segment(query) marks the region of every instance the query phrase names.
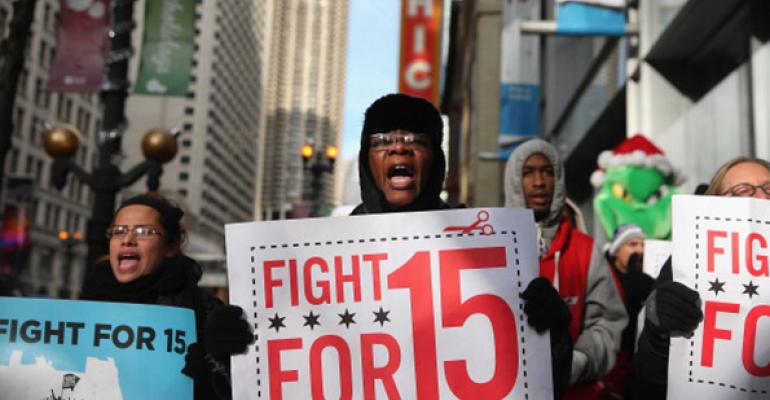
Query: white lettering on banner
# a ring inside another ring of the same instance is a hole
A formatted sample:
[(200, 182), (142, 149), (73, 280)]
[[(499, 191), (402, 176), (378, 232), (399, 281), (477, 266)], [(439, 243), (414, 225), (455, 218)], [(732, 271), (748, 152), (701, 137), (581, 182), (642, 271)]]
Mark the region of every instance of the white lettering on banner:
[[(508, 209), (472, 210), (467, 209), (424, 213), (386, 214), (329, 219), (316, 219), (227, 225), (226, 232), (231, 302), (243, 306), (258, 339), (247, 355), (232, 358), (234, 399), (333, 398), (487, 398), (532, 399), (552, 396), (550, 377), (550, 357), (531, 357), (549, 351), (548, 336), (536, 334), (526, 323), (519, 294), (536, 275), (537, 263), (532, 212)], [(489, 229), (478, 227), (478, 216), (483, 214)]]
[(423, 90), (427, 88), (431, 85), (431, 67), (428, 62), (421, 60), (416, 60), (408, 65), (405, 72), (405, 77), (407, 85), (416, 90)]
[(183, 30), (182, 26), (177, 23), (176, 13), (183, 11), (183, 7), (179, 0), (165, 0), (162, 9), (162, 21), (159, 30), (160, 40), (156, 43), (158, 46), (157, 52), (151, 58), (151, 63), (155, 66), (157, 74), (165, 74), (170, 72), (172, 52), (180, 48), (181, 44), (176, 40), (176, 36)]
[(697, 397), (701, 396), (711, 399), (764, 399), (770, 395), (770, 343), (765, 338), (770, 337), (770, 283), (768, 279), (768, 238), (770, 234), (770, 202), (765, 200), (678, 195), (674, 197), (673, 220), (673, 271), (675, 279), (698, 291), (703, 303), (704, 320), (690, 339), (672, 338), (669, 367), (669, 398)]
[(414, 46), (413, 48), (415, 53), (418, 54), (424, 53), (426, 50), (426, 33), (425, 26), (420, 24), (415, 26), (414, 33)]
[(433, 0), (408, 0), (408, 17), (416, 17), (419, 13), (418, 9), (421, 8), (422, 12), (425, 17), (432, 17), (433, 13)]

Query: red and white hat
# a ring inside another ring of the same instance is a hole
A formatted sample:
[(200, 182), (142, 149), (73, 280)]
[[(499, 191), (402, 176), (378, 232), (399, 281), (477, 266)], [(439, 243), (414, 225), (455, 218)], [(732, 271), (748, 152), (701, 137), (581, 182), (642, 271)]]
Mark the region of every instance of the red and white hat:
[(596, 187), (601, 186), (604, 180), (605, 170), (609, 168), (628, 165), (635, 166), (655, 168), (662, 172), (664, 176), (672, 178), (673, 183), (677, 185), (683, 182), (683, 178), (680, 172), (674, 168), (661, 149), (655, 145), (645, 137), (640, 134), (637, 134), (629, 138), (613, 149), (604, 151), (599, 156), (597, 162), (599, 168), (591, 176), (591, 183)]

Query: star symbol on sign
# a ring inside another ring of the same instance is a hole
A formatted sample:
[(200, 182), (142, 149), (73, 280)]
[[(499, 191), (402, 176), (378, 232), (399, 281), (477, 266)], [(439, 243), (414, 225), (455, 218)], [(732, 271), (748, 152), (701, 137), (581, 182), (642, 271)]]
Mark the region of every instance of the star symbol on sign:
[(315, 326), (320, 326), (320, 322), (318, 320), (320, 316), (320, 313), (319, 315), (315, 315), (311, 309), (310, 314), (306, 316), (302, 315), (305, 320), (305, 324), (304, 322), (303, 326), (309, 326), (311, 330), (313, 330)]
[(743, 294), (747, 294), (751, 298), (755, 295), (759, 295), (758, 290), (759, 286), (753, 284), (753, 281), (749, 281), (751, 282), (747, 285), (743, 285), (745, 289), (744, 288)]
[(714, 292), (715, 296), (721, 291), (721, 292), (725, 292), (724, 286), (726, 282), (720, 282), (718, 278), (718, 276), (713, 282), (709, 281), (710, 287), (708, 290)]
[(346, 307), (344, 314), (338, 314), (341, 319), (339, 323), (340, 325), (344, 324), (348, 329), (350, 325), (350, 324), (354, 324), (356, 323), (354, 320), (355, 313), (350, 313)]
[(384, 311), (382, 307), (383, 306), (380, 306), (379, 311), (374, 311), (375, 318), (373, 322), (379, 322), (383, 327), (385, 322), (390, 322), (390, 318), (389, 320), (388, 315), (391, 311)]
[(280, 328), (285, 328), (284, 321), (286, 317), (279, 317), (277, 313), (276, 312), (275, 317), (271, 318), (267, 318), (270, 322), (268, 329), (275, 329), (278, 333)]

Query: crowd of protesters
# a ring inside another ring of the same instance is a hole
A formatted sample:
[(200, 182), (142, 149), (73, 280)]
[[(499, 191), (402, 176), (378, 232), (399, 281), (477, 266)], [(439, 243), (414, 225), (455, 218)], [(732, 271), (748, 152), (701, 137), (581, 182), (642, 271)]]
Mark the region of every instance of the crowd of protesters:
[[(567, 199), (564, 166), (557, 149), (546, 141), (535, 138), (518, 146), (507, 162), (504, 182), (505, 206), (531, 209), (535, 216), (540, 273), (521, 294), (528, 323), (538, 332), (550, 332), (554, 398), (577, 399), (658, 399), (666, 396), (669, 339), (674, 333), (684, 335), (694, 330), (702, 318), (698, 293), (673, 280), (670, 258), (657, 278), (642, 273), (645, 234), (637, 225), (619, 225), (602, 250), (586, 232), (578, 211)], [(183, 211), (163, 197), (148, 193), (126, 200), (116, 212), (109, 233), (109, 254), (86, 279), (81, 295), (82, 299), (181, 306), (195, 310), (198, 343), (189, 347), (183, 372), (194, 378), (195, 399), (229, 398), (229, 355), (243, 352), (254, 339), (239, 307), (225, 305), (197, 286), (202, 268), (182, 252), (185, 232), (181, 222)], [(439, 112), (426, 100), (402, 94), (390, 94), (375, 101), (365, 112), (358, 159), (362, 202), (352, 215), (455, 208), (441, 199), (446, 163), (442, 148), (443, 124)], [(759, 159), (737, 158), (723, 165), (714, 176), (705, 195), (770, 197), (770, 164)], [(644, 305), (647, 309), (644, 327), (637, 340), (637, 317)]]

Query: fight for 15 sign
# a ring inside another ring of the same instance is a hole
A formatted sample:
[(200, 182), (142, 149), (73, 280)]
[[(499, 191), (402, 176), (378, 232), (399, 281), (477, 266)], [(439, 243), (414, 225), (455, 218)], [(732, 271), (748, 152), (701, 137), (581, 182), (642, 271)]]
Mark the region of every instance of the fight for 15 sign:
[(770, 201), (745, 198), (724, 198), (708, 196), (675, 196), (673, 206), (673, 270), (674, 278), (699, 292), (702, 302), (704, 319), (690, 339), (674, 338), (671, 342), (669, 369), (668, 398), (749, 399), (770, 399), (770, 347), (767, 339), (770, 335), (770, 266), (768, 248), (770, 244)]
[(533, 218), (530, 211), (515, 209), (468, 209), (430, 212), (398, 213), (351, 217), (236, 224), (226, 226), (227, 255), (231, 302), (244, 307), (258, 339), (248, 354), (232, 358), (233, 393), (237, 399), (351, 398), (372, 399), (500, 398), (535, 399), (552, 396), (548, 336), (536, 334), (526, 323), (519, 294), (536, 275), (538, 269)]

